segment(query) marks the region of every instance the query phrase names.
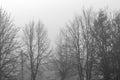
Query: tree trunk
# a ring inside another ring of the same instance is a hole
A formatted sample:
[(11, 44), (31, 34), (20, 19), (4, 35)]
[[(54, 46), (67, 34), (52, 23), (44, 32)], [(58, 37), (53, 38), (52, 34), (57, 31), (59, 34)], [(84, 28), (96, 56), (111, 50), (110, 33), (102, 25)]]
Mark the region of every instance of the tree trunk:
[(32, 76), (32, 80), (36, 80), (36, 75), (34, 73)]
[(65, 80), (65, 76), (64, 74), (61, 78), (61, 80)]
[(104, 80), (110, 80), (110, 78), (108, 74), (107, 73), (104, 77)]

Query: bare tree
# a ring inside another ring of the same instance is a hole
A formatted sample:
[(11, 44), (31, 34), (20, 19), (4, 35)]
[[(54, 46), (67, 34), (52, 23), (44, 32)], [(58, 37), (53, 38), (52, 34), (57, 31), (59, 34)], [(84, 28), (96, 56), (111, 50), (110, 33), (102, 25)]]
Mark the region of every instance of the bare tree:
[(24, 31), (24, 39), (27, 51), (29, 58), (30, 66), (31, 76), (31, 80), (36, 80), (37, 74), (38, 74), (40, 65), (45, 62), (50, 52), (49, 51), (49, 45), (47, 35), (47, 33), (45, 29), (43, 24), (39, 21), (38, 24), (35, 25), (34, 21), (33, 21), (28, 25), (26, 25), (26, 27)]
[(0, 9), (0, 80), (4, 80), (5, 78), (8, 79), (16, 72), (17, 55), (15, 54), (17, 49), (18, 49), (18, 47), (16, 37), (16, 33), (18, 32), (17, 27), (16, 29), (12, 21), (8, 15), (4, 10)]
[(95, 51), (95, 46), (96, 48), (95, 43), (96, 43), (93, 36), (92, 37), (93, 29), (94, 24), (93, 26), (95, 15), (92, 10), (93, 9), (88, 9), (90, 10), (85, 10), (87, 11), (83, 10), (83, 16), (81, 20), (80, 18), (80, 23), (82, 28), (81, 32), (82, 30), (82, 34), (84, 42), (83, 48), (83, 52), (85, 55), (84, 59), (85, 57), (85, 64), (84, 68), (85, 66), (85, 71), (84, 75), (86, 79), (87, 80), (91, 80), (92, 79), (93, 69), (93, 65), (95, 62), (94, 63), (95, 59), (94, 57), (96, 52)]
[(66, 27), (68, 36), (67, 37), (67, 42), (69, 42), (70, 47), (71, 45), (71, 50), (75, 56), (72, 56), (76, 58), (75, 61), (76, 65), (75, 63), (76, 66), (79, 78), (79, 80), (85, 80), (83, 79), (90, 80), (91, 80), (92, 70), (93, 66), (94, 54), (94, 41), (92, 35), (92, 29), (93, 25), (92, 25), (94, 21), (93, 20), (93, 15), (94, 15), (91, 9), (87, 10), (89, 11), (84, 11), (83, 9), (83, 16), (79, 16), (75, 18), (75, 20)]
[(72, 47), (71, 50), (73, 53), (74, 54), (76, 55), (74, 57), (76, 58), (75, 63), (76, 61), (76, 67), (78, 74), (79, 78), (78, 76), (79, 80), (83, 80), (84, 79), (83, 68), (83, 63), (84, 59), (83, 61), (84, 57), (83, 50), (82, 49), (83, 45), (83, 41), (81, 33), (81, 27), (79, 19), (79, 17), (76, 17), (74, 22), (67, 26), (68, 36), (68, 40)]
[(24, 54), (23, 50), (20, 51), (20, 55), (21, 63), (20, 61), (21, 65), (21, 80), (24, 80), (24, 62), (25, 64)]

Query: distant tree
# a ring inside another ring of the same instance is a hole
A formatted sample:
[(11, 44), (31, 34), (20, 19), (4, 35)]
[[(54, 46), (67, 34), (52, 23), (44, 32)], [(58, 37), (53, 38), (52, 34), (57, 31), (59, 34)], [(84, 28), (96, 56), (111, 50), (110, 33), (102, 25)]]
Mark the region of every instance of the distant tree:
[(74, 74), (75, 76), (75, 72), (74, 69), (75, 69), (73, 60), (73, 56), (71, 54), (71, 49), (70, 51), (71, 46), (70, 48), (69, 43), (67, 40), (68, 36), (67, 38), (67, 33), (64, 28), (63, 31), (62, 29), (59, 36), (59, 40), (57, 41), (56, 50), (55, 48), (55, 53), (56, 57), (53, 59), (53, 63), (55, 68), (55, 74), (59, 76), (61, 80), (65, 80), (73, 76)]
[(18, 48), (18, 43), (16, 39), (16, 35), (18, 31), (18, 30), (13, 23), (10, 17), (4, 10), (0, 9), (0, 80), (2, 80), (9, 79), (15, 75), (16, 75), (17, 65), (17, 61), (18, 57), (16, 53), (16, 51)]
[(40, 21), (35, 25), (34, 21), (33, 21), (28, 25), (26, 25), (24, 32), (24, 40), (26, 48), (26, 51), (29, 57), (30, 70), (31, 74), (31, 80), (36, 80), (36, 79), (38, 72), (40, 72), (39, 68), (42, 63), (46, 62), (47, 58), (48, 57), (50, 52), (49, 51), (49, 44), (46, 30), (45, 30), (44, 26)]

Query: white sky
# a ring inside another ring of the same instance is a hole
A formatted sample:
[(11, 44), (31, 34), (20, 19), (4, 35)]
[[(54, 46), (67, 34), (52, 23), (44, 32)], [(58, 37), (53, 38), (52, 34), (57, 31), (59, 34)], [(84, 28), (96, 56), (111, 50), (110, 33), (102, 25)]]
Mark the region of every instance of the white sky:
[(36, 21), (41, 20), (45, 25), (46, 28), (47, 26), (48, 34), (52, 40), (53, 39), (55, 38), (57, 33), (58, 33), (60, 27), (62, 27), (71, 20), (77, 15), (81, 12), (81, 10), (83, 7), (86, 8), (92, 7), (96, 9), (97, 8), (103, 8), (107, 6), (112, 9), (120, 9), (120, 0), (0, 0), (0, 6), (4, 9), (14, 17), (14, 23), (19, 27), (23, 27), (24, 25), (29, 23), (29, 21), (34, 20)]

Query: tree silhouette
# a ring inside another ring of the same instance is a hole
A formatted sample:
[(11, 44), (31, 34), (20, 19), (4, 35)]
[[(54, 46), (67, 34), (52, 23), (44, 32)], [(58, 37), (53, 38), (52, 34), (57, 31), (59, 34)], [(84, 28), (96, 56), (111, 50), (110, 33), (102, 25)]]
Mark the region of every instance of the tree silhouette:
[(38, 72), (40, 72), (39, 68), (46, 60), (49, 55), (50, 51), (49, 53), (49, 44), (48, 42), (47, 33), (45, 29), (43, 24), (39, 21), (37, 25), (35, 25), (34, 21), (32, 22), (28, 25), (26, 25), (26, 27), (24, 31), (24, 40), (26, 48), (27, 53), (29, 57), (30, 67), (31, 76), (31, 80), (36, 80), (36, 79)]
[(4, 10), (0, 9), (0, 80), (9, 79), (14, 75), (16, 75), (15, 72), (16, 74), (17, 63), (16, 65), (17, 61), (17, 57), (18, 58), (16, 54), (16, 50), (18, 49), (18, 44), (16, 38), (16, 34), (18, 31), (17, 27), (16, 29), (12, 21), (8, 15)]

